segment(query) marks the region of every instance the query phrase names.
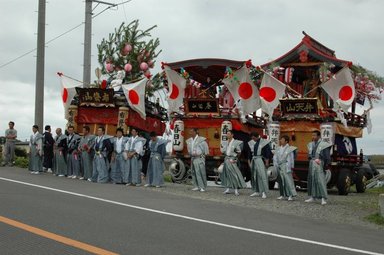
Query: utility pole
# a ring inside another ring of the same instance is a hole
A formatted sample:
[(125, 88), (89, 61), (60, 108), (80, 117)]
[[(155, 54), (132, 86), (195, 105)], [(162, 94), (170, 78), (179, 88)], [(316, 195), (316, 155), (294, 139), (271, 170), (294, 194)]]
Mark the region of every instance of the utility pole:
[(40, 132), (43, 130), (44, 116), (44, 80), (45, 58), (45, 24), (46, 4), (45, 0), (39, 0), (38, 15), (38, 20), (37, 43), (37, 48), (36, 71), (35, 94), (35, 115), (34, 120), (35, 124), (39, 126)]
[(112, 4), (107, 2), (95, 0), (85, 0), (85, 18), (84, 39), (84, 48), (83, 65), (84, 63), (83, 70), (83, 81), (84, 87), (89, 87), (91, 78), (91, 57), (92, 37), (92, 3), (95, 2), (99, 4), (103, 4), (112, 6), (116, 6), (116, 4)]
[(85, 17), (84, 38), (84, 54), (83, 59), (84, 63), (83, 70), (83, 79), (84, 87), (89, 87), (91, 75), (91, 54), (92, 32), (92, 0), (86, 0), (85, 3)]

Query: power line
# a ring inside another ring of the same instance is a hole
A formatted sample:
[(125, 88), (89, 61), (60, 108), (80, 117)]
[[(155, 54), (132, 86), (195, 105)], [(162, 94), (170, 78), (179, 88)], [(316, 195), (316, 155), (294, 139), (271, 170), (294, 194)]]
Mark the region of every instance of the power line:
[[(128, 21), (126, 11), (124, 5), (121, 7), (123, 7), (123, 11), (125, 18), (125, 19), (128, 24)], [(121, 0), (122, 2), (124, 1), (122, 0)]]
[[(38, 48), (33, 48), (35, 49), (30, 50), (15, 58), (1, 65), (0, 64), (0, 69), (1, 69), (18, 60), (36, 51), (37, 49)], [(84, 25), (84, 21), (83, 23), (79, 24), (57, 36), (46, 42), (45, 45), (46, 45), (52, 42), (69, 33), (83, 25)], [(105, 9), (94, 16), (93, 15), (92, 19), (98, 16), (104, 12), (114, 6), (110, 6), (106, 8)], [(132, 1), (133, 0), (129, 0), (118, 4), (113, 5), (115, 6), (118, 6)], [(99, 5), (97, 4), (95, 8), (94, 9)], [(125, 14), (125, 9), (124, 12)]]
[[(16, 61), (21, 58), (30, 54), (37, 50), (37, 48), (35, 48), (31, 50), (9, 61), (5, 63), (0, 66), (0, 69)], [(84, 24), (85, 23), (81, 23), (74, 27), (59, 35), (46, 42), (45, 45), (46, 45), (65, 35), (71, 32)]]

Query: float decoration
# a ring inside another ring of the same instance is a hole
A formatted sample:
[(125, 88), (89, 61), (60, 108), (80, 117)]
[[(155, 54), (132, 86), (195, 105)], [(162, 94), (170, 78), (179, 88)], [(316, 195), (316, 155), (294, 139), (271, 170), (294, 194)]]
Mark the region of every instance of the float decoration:
[[(145, 30), (139, 29), (139, 20), (135, 20), (128, 24), (122, 23), (120, 27), (116, 28), (114, 33), (110, 33), (108, 37), (103, 39), (100, 44), (97, 45), (98, 51), (98, 61), (101, 67), (101, 73), (107, 77), (108, 85), (116, 90), (119, 90), (121, 84), (129, 83), (137, 81), (145, 77), (151, 78), (151, 74), (150, 69), (154, 68), (156, 58), (162, 51), (157, 49), (160, 43), (159, 38), (151, 39), (151, 31), (158, 26), (155, 25)], [(146, 96), (151, 97), (155, 91), (162, 88), (162, 82), (152, 82), (152, 86), (148, 86), (146, 90)]]

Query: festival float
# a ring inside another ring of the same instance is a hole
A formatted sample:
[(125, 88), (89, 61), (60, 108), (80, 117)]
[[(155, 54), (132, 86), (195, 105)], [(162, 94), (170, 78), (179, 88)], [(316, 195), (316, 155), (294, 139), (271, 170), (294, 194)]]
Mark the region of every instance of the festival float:
[[(358, 150), (357, 140), (363, 136), (363, 129), (367, 128), (369, 134), (371, 130), (370, 112), (375, 101), (379, 100), (383, 84), (383, 80), (358, 65), (354, 65), (349, 61), (338, 59), (333, 51), (303, 32), (304, 36), (301, 42), (291, 50), (282, 56), (268, 63), (261, 65), (261, 69), (268, 72), (287, 87), (284, 98), (280, 99), (280, 107), (274, 110), (270, 119), (269, 126), (273, 136), (272, 143), (277, 143), (276, 137), (287, 134), (291, 140), (290, 144), (298, 148), (293, 175), (296, 185), (302, 188), (306, 188), (309, 162), (307, 145), (311, 140), (312, 131), (319, 130), (323, 139), (333, 144), (331, 152), (332, 162), (326, 172), (326, 177), (328, 188), (337, 187), (339, 194), (348, 195), (351, 185), (356, 184), (356, 192), (365, 192), (367, 181), (377, 174), (376, 170), (363, 162), (363, 149)], [(268, 172), (271, 185), (275, 180), (277, 175), (273, 168), (269, 168)]]
[(114, 136), (117, 128), (123, 128), (125, 135), (131, 126), (142, 132), (147, 133), (154, 131), (160, 136), (164, 133), (167, 117), (166, 110), (161, 106), (160, 101), (162, 97), (160, 93), (162, 84), (159, 79), (159, 75), (152, 76), (151, 70), (154, 66), (156, 58), (161, 51), (157, 50), (159, 39), (146, 39), (150, 37), (150, 32), (155, 26), (143, 31), (139, 29), (139, 22), (136, 20), (127, 25), (124, 23), (98, 45), (98, 59), (100, 66), (95, 72), (97, 79), (93, 84), (85, 84), (62, 73), (57, 73), (61, 77), (62, 89), (62, 98), (65, 110), (65, 117), (68, 121), (67, 126), (72, 125), (78, 133), (82, 133), (82, 127), (86, 125), (90, 126), (91, 132), (95, 134), (99, 126), (105, 127), (106, 134)]
[[(189, 181), (190, 158), (185, 143), (191, 129), (197, 128), (200, 135), (205, 137), (209, 146), (209, 155), (206, 155), (206, 165), (207, 177), (218, 179), (218, 169), (224, 158), (221, 149), (227, 141), (227, 130), (233, 130), (237, 139), (241, 140), (247, 145), (250, 132), (256, 131), (262, 134), (266, 126), (265, 120), (256, 114), (255, 107), (258, 101), (258, 90), (252, 79), (252, 72), (254, 68), (250, 61), (238, 61), (223, 59), (192, 59), (179, 62), (163, 63), (165, 87), (169, 89), (168, 98), (168, 111), (173, 131), (173, 151), (172, 156), (173, 160), (169, 168), (174, 182)], [(249, 150), (248, 146), (243, 146), (240, 169), (246, 180), (250, 180), (250, 172), (246, 157)]]

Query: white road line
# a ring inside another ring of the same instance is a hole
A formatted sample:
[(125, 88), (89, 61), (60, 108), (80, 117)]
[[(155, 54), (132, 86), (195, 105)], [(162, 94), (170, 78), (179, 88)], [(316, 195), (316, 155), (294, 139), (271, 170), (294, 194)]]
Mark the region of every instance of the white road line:
[(53, 188), (45, 186), (24, 182), (11, 179), (0, 177), (0, 180), (16, 183), (39, 188), (58, 192), (75, 196), (87, 198), (108, 203), (141, 210), (159, 214), (170, 216), (203, 223), (219, 226), (232, 229), (240, 230), (253, 233), (284, 239), (326, 247), (358, 253), (362, 254), (375, 255), (384, 255), (384, 253), (380, 253), (357, 249), (344, 246), (337, 245), (321, 242), (279, 234), (264, 231), (236, 226), (203, 219), (172, 213), (157, 210), (128, 204), (106, 199), (91, 196), (72, 192)]

